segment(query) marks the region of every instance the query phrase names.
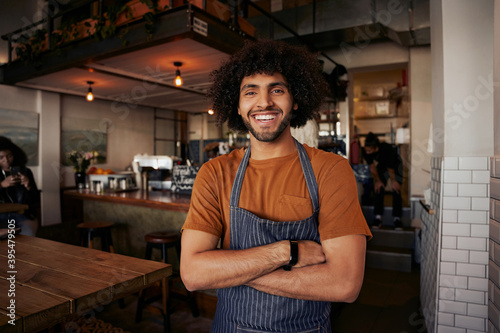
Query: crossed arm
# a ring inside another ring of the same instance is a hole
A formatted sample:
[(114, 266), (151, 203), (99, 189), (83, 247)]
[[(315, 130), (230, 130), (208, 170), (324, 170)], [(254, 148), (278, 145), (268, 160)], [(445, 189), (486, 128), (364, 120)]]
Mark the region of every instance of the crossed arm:
[(299, 241), (299, 262), (289, 271), (284, 271), (281, 267), (289, 262), (290, 254), (289, 241), (282, 241), (262, 246), (241, 250), (227, 250), (217, 249), (218, 237), (208, 233), (195, 230), (185, 229), (182, 236), (181, 273), (182, 279), (187, 289), (192, 291), (197, 290), (224, 288), (242, 285), (246, 285), (267, 293), (288, 297), (301, 299), (338, 302), (353, 302), (358, 296), (363, 279), (366, 245), (366, 237), (362, 235), (350, 235), (326, 240), (321, 244), (311, 241)]

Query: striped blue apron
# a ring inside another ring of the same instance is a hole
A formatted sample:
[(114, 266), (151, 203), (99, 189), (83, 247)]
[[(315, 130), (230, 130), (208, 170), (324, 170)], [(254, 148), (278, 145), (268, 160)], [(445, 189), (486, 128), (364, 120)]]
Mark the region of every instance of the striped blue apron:
[[(218, 301), (211, 332), (215, 333), (244, 332), (331, 332), (329, 314), (332, 303), (326, 302), (300, 300), (268, 294), (246, 286), (218, 289)], [(314, 210), (313, 214), (305, 220), (295, 221), (277, 222), (260, 218), (250, 212), (238, 207), (242, 184), (246, 169), (250, 156), (250, 146), (247, 150), (239, 166), (232, 189), (230, 200), (230, 249), (244, 249), (264, 245), (283, 240), (311, 240), (320, 242), (317, 218), (319, 209), (318, 186), (308, 156), (303, 146), (295, 140), (306, 182)]]

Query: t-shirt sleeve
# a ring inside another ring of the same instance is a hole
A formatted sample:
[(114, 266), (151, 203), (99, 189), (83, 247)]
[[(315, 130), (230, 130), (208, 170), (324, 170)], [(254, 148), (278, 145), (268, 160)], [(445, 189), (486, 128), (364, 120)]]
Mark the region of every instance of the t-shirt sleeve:
[(372, 236), (361, 209), (357, 193), (357, 187), (354, 174), (347, 160), (343, 159), (336, 163), (326, 164), (318, 178), (320, 200), (319, 223), (319, 230), (321, 241), (329, 239), (352, 234), (359, 234), (366, 235), (369, 239)]
[(202, 231), (212, 234), (220, 238), (223, 233), (223, 226), (219, 202), (219, 196), (217, 184), (217, 177), (214, 169), (209, 163), (205, 163), (200, 169), (196, 177), (192, 190), (190, 207), (185, 221), (182, 230), (187, 229)]

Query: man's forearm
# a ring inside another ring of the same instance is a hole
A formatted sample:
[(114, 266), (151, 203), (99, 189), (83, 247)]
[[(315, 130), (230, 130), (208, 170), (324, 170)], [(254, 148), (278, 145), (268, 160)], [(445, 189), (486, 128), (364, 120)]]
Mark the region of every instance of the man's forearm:
[[(327, 263), (299, 268), (294, 268), (290, 271), (281, 270), (277, 270), (248, 282), (247, 285), (260, 291), (280, 296), (298, 299), (321, 301), (345, 301), (342, 293), (347, 289), (339, 283), (334, 283), (328, 273)], [(334, 294), (338, 295), (332, 299)], [(332, 289), (337, 289), (333, 293)]]
[(391, 181), (396, 181), (395, 176), (395, 170), (390, 168), (386, 169), (388, 170), (389, 177)]
[[(288, 240), (279, 241), (274, 243), (241, 250), (215, 250), (218, 241), (216, 237), (200, 231), (190, 230), (184, 230), (182, 240), (181, 263), (181, 274), (183, 282), (188, 290), (216, 289), (243, 285), (256, 278), (269, 273), (289, 263), (290, 257), (290, 245)], [(296, 267), (300, 267), (317, 264), (326, 261), (321, 245), (313, 241), (299, 241), (299, 251), (304, 254), (300, 256)]]
[(307, 300), (337, 302), (352, 302), (356, 299), (362, 284), (364, 268), (365, 241), (364, 236), (354, 235), (342, 239), (342, 245), (335, 249), (335, 253), (345, 247), (347, 253), (336, 254), (330, 250), (330, 259), (325, 263), (299, 268), (292, 268), (290, 272), (279, 269), (270, 273), (257, 278), (247, 283), (247, 285), (260, 291), (280, 296)]
[(218, 249), (201, 252), (193, 256), (181, 266), (181, 274), (188, 290), (196, 290), (226, 288), (245, 284), (249, 281), (273, 271), (285, 264), (287, 256), (285, 242), (279, 242), (263, 246), (242, 250), (226, 250)]
[(380, 180), (376, 166), (374, 164), (370, 164), (369, 169), (370, 167), (370, 173), (375, 182), (380, 181)]

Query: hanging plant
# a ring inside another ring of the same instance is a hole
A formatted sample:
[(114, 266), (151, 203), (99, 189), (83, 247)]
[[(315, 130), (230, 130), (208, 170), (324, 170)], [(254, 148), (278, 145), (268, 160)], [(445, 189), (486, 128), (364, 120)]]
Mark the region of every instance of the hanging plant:
[(112, 37), (116, 34), (117, 24), (116, 24), (118, 16), (123, 13), (127, 13), (130, 9), (124, 0), (119, 1), (115, 1), (112, 5), (107, 8), (105, 20), (101, 18), (98, 22), (95, 26), (95, 31), (94, 35), (96, 39), (101, 40)]
[(155, 15), (153, 13), (149, 12), (143, 16), (143, 17), (145, 21), (145, 28), (146, 32), (148, 35), (148, 39), (149, 41), (152, 37), (153, 33), (154, 33), (156, 28), (155, 26), (156, 20), (157, 20)]
[(47, 46), (47, 34), (45, 29), (36, 29), (31, 36), (24, 34), (20, 36), (17, 40), (17, 45), (15, 49), (16, 54), (18, 58), (26, 64), (30, 63), (37, 66), (41, 65), (39, 58), (40, 53), (46, 50)]
[(154, 13), (157, 13), (158, 11), (159, 0), (140, 0), (140, 2), (148, 6), (149, 9), (153, 10)]

